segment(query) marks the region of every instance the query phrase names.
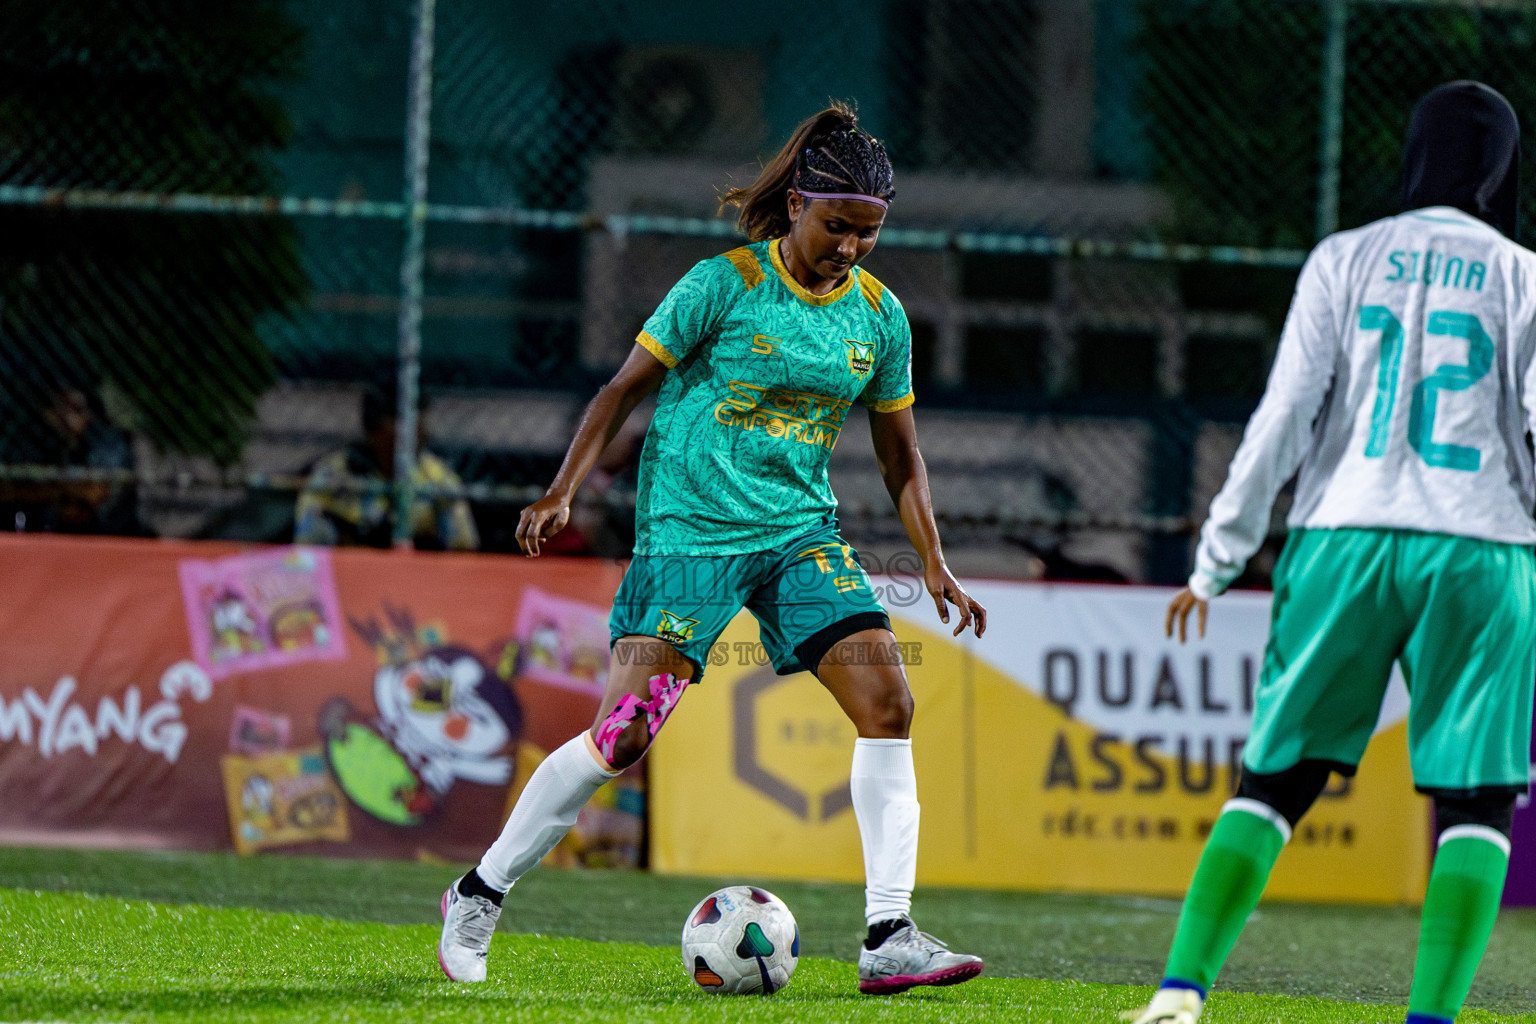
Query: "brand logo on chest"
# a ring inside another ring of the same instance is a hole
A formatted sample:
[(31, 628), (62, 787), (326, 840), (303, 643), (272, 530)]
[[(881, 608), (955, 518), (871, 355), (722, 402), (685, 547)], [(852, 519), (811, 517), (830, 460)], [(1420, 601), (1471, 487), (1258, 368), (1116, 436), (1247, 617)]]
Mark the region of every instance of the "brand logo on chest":
[(866, 343), (853, 339), (842, 339), (847, 351), (848, 366), (854, 376), (861, 380), (867, 377), (873, 369), (876, 350), (875, 343)]

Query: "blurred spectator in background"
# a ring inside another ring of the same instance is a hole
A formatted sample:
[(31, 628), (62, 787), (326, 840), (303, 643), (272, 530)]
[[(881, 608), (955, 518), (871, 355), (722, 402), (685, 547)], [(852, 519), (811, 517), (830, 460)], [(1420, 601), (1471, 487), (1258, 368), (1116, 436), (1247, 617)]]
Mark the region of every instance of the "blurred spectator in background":
[(1130, 582), (1125, 574), (1113, 566), (1103, 562), (1079, 560), (1067, 552), (1072, 539), (1064, 527), (1055, 531), (1051, 539), (1043, 542), (1009, 537), (1008, 539), (1024, 548), (1039, 561), (1038, 578), (1050, 581), (1093, 582), (1104, 583), (1125, 583)]
[(1067, 479), (1055, 473), (1037, 469), (1039, 484), (1046, 506), (1060, 518), (1057, 525), (1004, 535), (1003, 540), (1022, 548), (1032, 556), (1034, 563), (1029, 577), (1053, 581), (1128, 583), (1128, 577), (1114, 566), (1101, 562), (1082, 560), (1071, 553), (1077, 539), (1065, 520), (1081, 510), (1081, 504), (1075, 488)]
[(56, 382), (40, 390), (34, 424), (15, 433), (7, 445), (3, 460), (10, 464), (51, 469), (74, 469), (84, 471), (123, 471), (123, 476), (114, 480), (109, 472), (92, 479), (8, 480), (0, 483), (0, 527), (17, 531), (140, 536), (148, 534), (138, 517), (136, 484), (126, 474), (134, 468), (132, 438), (109, 421), (99, 396), (71, 382)]
[[(364, 438), (322, 458), (313, 468), (295, 508), (295, 543), (344, 546), (391, 547), (394, 527), (394, 480), (397, 427), (397, 406), (395, 389), (371, 387), (364, 392), (361, 413)], [(461, 480), (441, 459), (425, 450), (427, 400), (422, 399), (418, 421), (417, 460), (413, 481), (416, 495), (410, 514), (415, 547), (427, 550), (476, 550), (480, 542)]]

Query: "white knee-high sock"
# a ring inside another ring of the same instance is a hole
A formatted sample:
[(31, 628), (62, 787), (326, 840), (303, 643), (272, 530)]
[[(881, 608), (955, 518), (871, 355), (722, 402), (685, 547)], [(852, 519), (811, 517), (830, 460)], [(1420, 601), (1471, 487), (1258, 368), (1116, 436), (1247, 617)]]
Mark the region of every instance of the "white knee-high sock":
[(909, 914), (915, 877), (920, 813), (910, 739), (883, 739), (856, 738), (851, 775), (851, 797), (861, 835), (866, 872), (866, 918), (869, 923)]
[(586, 732), (572, 739), (549, 755), (533, 773), (519, 797), (500, 835), (485, 854), (477, 869), (478, 874), (487, 885), (504, 892), (560, 842), (574, 824), (580, 810), (602, 785), (619, 774), (601, 760)]

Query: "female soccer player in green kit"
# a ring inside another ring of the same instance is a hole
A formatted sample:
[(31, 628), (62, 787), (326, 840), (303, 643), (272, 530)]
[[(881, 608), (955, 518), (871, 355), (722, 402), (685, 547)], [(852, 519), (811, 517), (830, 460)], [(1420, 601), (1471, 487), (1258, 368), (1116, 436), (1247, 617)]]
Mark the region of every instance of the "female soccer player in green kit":
[(641, 399), (661, 387), (640, 463), (635, 554), (614, 603), (610, 622), (614, 656), (600, 715), (592, 728), (552, 753), (530, 778), (502, 832), (479, 865), (444, 893), (439, 963), (454, 981), (484, 981), (486, 955), (504, 894), (565, 835), (599, 786), (641, 758), (690, 684), (700, 681), (713, 643), (743, 606), (759, 620), (762, 642), (780, 674), (811, 670), (857, 727), (850, 790), (865, 854), (867, 937), (859, 953), (860, 991), (875, 994), (961, 982), (982, 972), (980, 958), (953, 953), (914, 926), (909, 916), (917, 849), (919, 813), (909, 731), (913, 705), (888, 619), (855, 555), (838, 531), (826, 464), (854, 401), (866, 404), (879, 468), (912, 543), (923, 559), (925, 584), (946, 624), (951, 602), (959, 612), (955, 635), (970, 625), (982, 636), (986, 615), (945, 566), (910, 407), (910, 329), (897, 297), (857, 264), (873, 249), (894, 191), (891, 165), (880, 142), (859, 128), (853, 111), (836, 105), (807, 120), (753, 184), (727, 195), (751, 244), (699, 263), (673, 288), (644, 327), (624, 365), (586, 409), (565, 459), (546, 496), (523, 511), (516, 536), (530, 557), (567, 522), (572, 494)]
[(1268, 384), (1202, 531), (1193, 575), (1168, 608), (1166, 628), (1183, 636), (1192, 610), (1204, 632), (1208, 601), (1227, 587), (1262, 541), (1280, 485), (1300, 468), (1286, 548), (1275, 570), (1272, 622), (1236, 799), (1222, 809), (1189, 887), (1161, 988), (1147, 1009), (1126, 1016), (1140, 1024), (1195, 1024), (1208, 990), (1265, 888), (1272, 865), (1333, 771), (1353, 775), (1374, 729), (1393, 662), (1400, 664), (1410, 692), (1409, 750), (1416, 789), (1434, 798), (1439, 839), (1425, 901), (1406, 1024), (1450, 1024), (1463, 1005), (1495, 920), (1507, 870), (1514, 800), (1527, 789), (1536, 657), (1536, 469), (1528, 436), (1536, 427), (1536, 255), (1513, 242), (1517, 208), (1519, 124), (1507, 100), (1483, 84), (1463, 80), (1432, 90), (1413, 110), (1403, 158), (1406, 213), (1328, 237), (1316, 247), (1301, 273)]

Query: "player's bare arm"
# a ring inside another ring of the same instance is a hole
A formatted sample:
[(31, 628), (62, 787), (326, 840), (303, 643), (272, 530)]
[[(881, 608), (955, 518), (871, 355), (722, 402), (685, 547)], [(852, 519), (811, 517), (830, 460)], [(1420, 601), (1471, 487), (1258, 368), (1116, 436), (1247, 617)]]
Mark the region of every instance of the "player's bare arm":
[(601, 454), (642, 400), (653, 391), (667, 371), (667, 367), (648, 351), (636, 344), (614, 377), (598, 393), (585, 408), (572, 441), (560, 468), (544, 497), (522, 510), (515, 538), (526, 555), (539, 557), (541, 541), (559, 532), (568, 522), (572, 497)]
[(950, 622), (949, 604), (954, 604), (961, 616), (952, 634), (957, 636), (970, 625), (978, 638), (984, 634), (986, 626), (986, 609), (967, 594), (945, 564), (933, 511), (925, 464), (917, 444), (915, 420), (909, 407), (893, 412), (870, 411), (871, 432), (879, 470), (912, 544), (923, 560), (925, 587), (934, 599), (941, 622)]

